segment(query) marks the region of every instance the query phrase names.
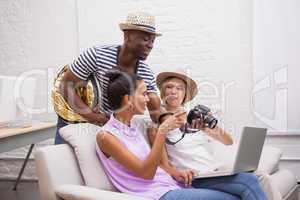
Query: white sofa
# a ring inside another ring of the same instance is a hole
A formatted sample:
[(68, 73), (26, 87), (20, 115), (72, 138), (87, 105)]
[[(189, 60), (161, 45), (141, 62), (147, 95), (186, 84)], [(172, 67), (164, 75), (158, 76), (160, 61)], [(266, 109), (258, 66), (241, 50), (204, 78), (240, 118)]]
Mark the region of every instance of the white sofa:
[[(68, 200), (70, 199), (75, 200), (79, 199), (90, 200), (128, 200), (142, 200), (143, 198), (117, 192), (107, 178), (95, 153), (95, 134), (99, 131), (99, 127), (92, 127), (95, 125), (86, 124), (66, 126), (60, 130), (63, 136), (71, 145), (66, 144), (62, 145), (42, 147), (37, 150), (35, 154), (35, 159), (37, 174), (39, 181), (39, 187), (42, 200), (58, 200), (63, 199)], [(294, 200), (298, 199), (297, 184), (295, 177), (290, 171), (283, 169), (278, 169), (278, 164), (281, 153), (281, 150), (271, 147), (265, 147), (262, 156), (259, 166), (260, 173), (264, 174), (263, 178), (261, 182), (268, 195), (269, 199), (279, 200), (281, 199), (290, 200)], [(222, 146), (215, 144), (214, 149), (217, 155), (221, 155), (220, 158), (226, 162), (230, 162), (234, 148), (224, 150)]]

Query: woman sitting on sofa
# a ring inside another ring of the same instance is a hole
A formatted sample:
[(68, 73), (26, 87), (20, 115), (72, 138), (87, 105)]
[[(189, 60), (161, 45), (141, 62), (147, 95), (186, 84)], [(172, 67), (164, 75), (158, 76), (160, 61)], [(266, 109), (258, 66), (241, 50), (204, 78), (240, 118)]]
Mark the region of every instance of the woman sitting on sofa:
[[(106, 173), (108, 177), (116, 188), (122, 192), (157, 200), (186, 199), (195, 200), (199, 200), (203, 199), (208, 200), (235, 200), (240, 199), (236, 196), (225, 192), (214, 190), (212, 185), (200, 189), (188, 188), (174, 180), (171, 176), (159, 167), (159, 165), (166, 136), (169, 131), (180, 127), (184, 124), (185, 120), (183, 116), (186, 112), (180, 112), (176, 113), (163, 122), (157, 129), (157, 135), (153, 142), (151, 150), (139, 130), (130, 124), (131, 119), (136, 115), (144, 113), (148, 100), (146, 86), (143, 80), (136, 75), (127, 74), (120, 72), (109, 72), (109, 78), (110, 78), (107, 91), (110, 106), (115, 110), (108, 121), (97, 135), (97, 141), (96, 150)], [(252, 191), (256, 193), (261, 191)]]
[[(216, 140), (226, 145), (231, 145), (233, 141), (230, 135), (218, 126), (212, 129), (204, 126), (204, 123), (198, 120), (197, 122), (193, 123), (193, 127), (202, 130), (195, 133), (187, 134), (182, 138), (182, 131), (178, 128), (170, 131), (167, 136), (167, 142), (163, 151), (161, 163), (161, 167), (171, 175), (176, 180), (183, 182), (188, 185), (191, 185), (195, 188), (208, 188), (226, 192), (244, 199), (266, 199), (266, 197), (255, 174), (249, 173), (240, 173), (232, 176), (198, 179), (193, 180), (193, 176), (197, 173), (212, 171), (214, 171), (225, 167), (212, 156), (209, 140), (212, 139)], [(156, 81), (161, 93), (161, 98), (163, 101), (166, 112), (171, 114), (184, 110), (184, 104), (193, 99), (197, 93), (197, 86), (196, 82), (184, 74), (179, 72), (162, 72), (157, 77)], [(157, 133), (157, 128), (148, 128), (148, 137), (151, 143), (155, 140)]]

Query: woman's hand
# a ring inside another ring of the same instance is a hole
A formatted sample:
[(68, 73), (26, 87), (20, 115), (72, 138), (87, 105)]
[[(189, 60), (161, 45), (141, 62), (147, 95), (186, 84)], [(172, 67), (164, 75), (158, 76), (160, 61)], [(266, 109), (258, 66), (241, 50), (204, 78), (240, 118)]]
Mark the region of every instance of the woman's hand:
[[(201, 130), (203, 131), (208, 128), (207, 125), (208, 124), (205, 124), (202, 118), (199, 118), (192, 120), (191, 128)], [(210, 112), (207, 114), (210, 116), (212, 116), (212, 113)]]
[(195, 171), (191, 170), (178, 170), (174, 169), (172, 170), (170, 175), (177, 181), (185, 184), (185, 186), (190, 186), (192, 183), (193, 177), (197, 175), (197, 173)]
[(181, 111), (179, 112), (178, 112), (173, 115), (168, 116), (168, 118), (164, 120), (162, 124), (159, 126), (158, 131), (160, 133), (167, 134), (168, 132), (177, 128), (180, 128), (186, 121), (186, 116), (185, 118), (186, 112), (187, 111)]
[(205, 124), (201, 118), (197, 118), (197, 119), (192, 120), (191, 128), (193, 129), (204, 130), (206, 128)]

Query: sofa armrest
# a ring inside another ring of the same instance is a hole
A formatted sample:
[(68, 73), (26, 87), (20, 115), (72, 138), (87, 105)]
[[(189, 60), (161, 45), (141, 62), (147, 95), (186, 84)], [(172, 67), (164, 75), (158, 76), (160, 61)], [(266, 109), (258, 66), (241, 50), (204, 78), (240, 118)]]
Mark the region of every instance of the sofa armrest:
[(276, 190), (278, 190), (278, 191), (282, 197), (282, 199), (286, 199), (293, 193), (297, 190), (297, 180), (295, 176), (291, 171), (284, 169), (279, 169), (277, 172), (270, 176), (270, 181)]
[(36, 171), (38, 177), (40, 194), (42, 200), (58, 200), (57, 196), (55, 195), (54, 188), (60, 185), (65, 184), (76, 184), (80, 185), (84, 183), (83, 182), (75, 156), (73, 151), (71, 147), (66, 144), (61, 145), (55, 145), (38, 148), (35, 153), (35, 157)]
[(58, 196), (65, 200), (116, 200), (121, 200), (119, 199), (126, 200), (147, 200), (146, 198), (130, 195), (123, 193), (108, 191), (85, 186), (67, 184), (66, 185), (62, 185), (55, 188), (55, 191)]

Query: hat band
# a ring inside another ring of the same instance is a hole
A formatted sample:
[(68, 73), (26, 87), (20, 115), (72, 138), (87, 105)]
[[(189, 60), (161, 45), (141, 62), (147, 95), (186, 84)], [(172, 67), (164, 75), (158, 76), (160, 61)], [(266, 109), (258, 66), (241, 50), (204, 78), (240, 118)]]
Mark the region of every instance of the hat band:
[(146, 25), (138, 24), (134, 24), (132, 25), (144, 27), (145, 28), (149, 31), (155, 33), (156, 30), (155, 27)]

